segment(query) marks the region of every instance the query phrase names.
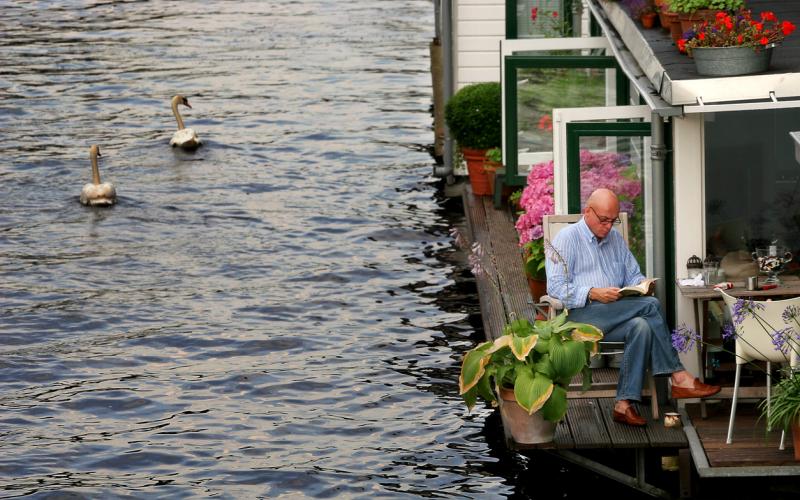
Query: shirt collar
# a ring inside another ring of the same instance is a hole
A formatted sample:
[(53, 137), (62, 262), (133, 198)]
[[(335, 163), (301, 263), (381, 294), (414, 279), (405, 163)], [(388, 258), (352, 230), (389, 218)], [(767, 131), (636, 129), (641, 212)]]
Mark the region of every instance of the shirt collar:
[(585, 221), (585, 217), (583, 217), (577, 222), (578, 229), (583, 237), (590, 242), (594, 242), (600, 246), (605, 244), (609, 238), (608, 236), (602, 240), (598, 240), (597, 238), (587, 225)]

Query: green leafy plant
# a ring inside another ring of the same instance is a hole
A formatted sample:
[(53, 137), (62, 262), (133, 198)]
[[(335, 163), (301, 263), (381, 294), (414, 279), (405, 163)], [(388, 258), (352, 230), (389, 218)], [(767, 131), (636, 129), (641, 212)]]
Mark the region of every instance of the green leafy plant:
[(733, 11), (740, 9), (744, 6), (744, 0), (670, 0), (669, 4), (671, 12), (688, 13), (704, 9), (716, 10)]
[(546, 279), (545, 270), (545, 259), (544, 238), (537, 238), (526, 243), (523, 247), (525, 258), (524, 268), (527, 275), (532, 278), (542, 280)]
[(498, 163), (502, 164), (502, 151), (500, 147), (494, 147), (486, 151), (485, 159), (494, 163)]
[(445, 118), (451, 134), (462, 148), (483, 149), (498, 147), (502, 144), (502, 132), (501, 87), (498, 82), (484, 82), (468, 85), (462, 88), (451, 97), (445, 108)]
[(771, 404), (767, 408), (767, 400), (763, 400), (759, 406), (762, 416), (766, 416), (768, 428), (775, 429), (781, 429), (789, 431), (792, 425), (800, 425), (800, 373), (791, 371), (774, 387), (771, 399)]
[(598, 351), (597, 342), (603, 338), (603, 333), (592, 325), (567, 321), (567, 310), (551, 320), (537, 320), (532, 324), (524, 319), (518, 319), (506, 325), (503, 334), (493, 342), (484, 342), (466, 353), (463, 360), (459, 382), (460, 393), (471, 410), (479, 397), (496, 405), (500, 387), (513, 388), (515, 398), (518, 404), (530, 414), (541, 410), (543, 419), (558, 423), (564, 416), (567, 408), (567, 387), (574, 376), (583, 372), (583, 390), (587, 390), (591, 384), (590, 357)]

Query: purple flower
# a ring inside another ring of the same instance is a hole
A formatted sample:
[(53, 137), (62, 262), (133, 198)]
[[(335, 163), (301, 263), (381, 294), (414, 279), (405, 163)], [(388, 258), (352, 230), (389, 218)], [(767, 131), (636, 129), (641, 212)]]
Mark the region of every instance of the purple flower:
[(798, 321), (798, 317), (800, 317), (800, 308), (793, 305), (791, 305), (786, 308), (782, 314), (782, 318), (785, 324), (789, 324), (793, 319), (796, 323)]
[(723, 326), (722, 331), (722, 335), (723, 341), (736, 337), (736, 332), (733, 324), (727, 321)]
[(685, 353), (693, 349), (696, 343), (701, 342), (700, 336), (691, 328), (682, 323), (681, 325), (674, 329), (672, 333), (672, 344), (676, 351), (680, 353)]
[(771, 334), (772, 340), (772, 344), (774, 345), (775, 349), (781, 352), (785, 355), (788, 354), (790, 347), (790, 341), (797, 336), (794, 333), (794, 329), (790, 327), (784, 329), (776, 331)]
[(733, 309), (732, 314), (735, 325), (740, 325), (748, 315), (755, 316), (757, 315), (756, 310), (762, 310), (765, 308), (764, 304), (750, 300), (740, 298), (736, 300)]

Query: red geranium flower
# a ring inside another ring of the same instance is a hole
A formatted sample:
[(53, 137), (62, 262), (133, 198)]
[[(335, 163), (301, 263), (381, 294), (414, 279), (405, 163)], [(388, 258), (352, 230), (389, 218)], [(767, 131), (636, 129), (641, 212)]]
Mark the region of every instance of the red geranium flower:
[(538, 9), (537, 7), (533, 7), (531, 10), (531, 20), (532, 22), (536, 22), (538, 15)]

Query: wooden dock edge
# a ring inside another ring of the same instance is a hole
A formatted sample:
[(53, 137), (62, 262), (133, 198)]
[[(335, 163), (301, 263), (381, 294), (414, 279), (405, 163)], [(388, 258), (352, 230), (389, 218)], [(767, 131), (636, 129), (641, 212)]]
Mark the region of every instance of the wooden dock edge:
[(800, 465), (794, 466), (760, 466), (712, 467), (707, 458), (699, 436), (685, 407), (679, 409), (683, 423), (683, 428), (687, 438), (692, 460), (700, 478), (722, 478), (745, 477), (767, 477), (800, 476)]

